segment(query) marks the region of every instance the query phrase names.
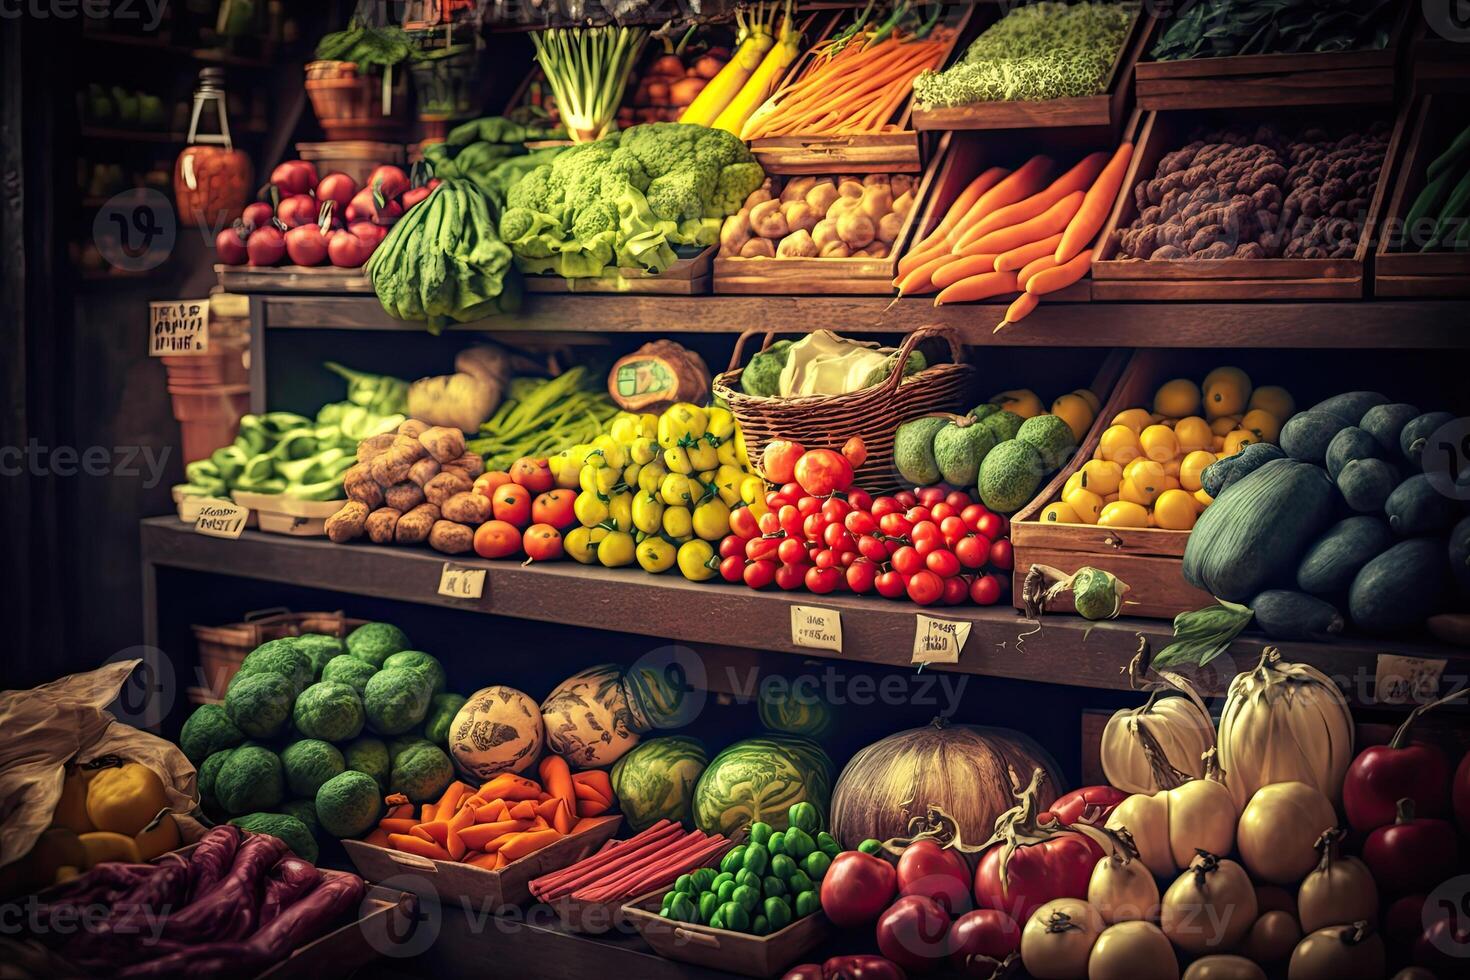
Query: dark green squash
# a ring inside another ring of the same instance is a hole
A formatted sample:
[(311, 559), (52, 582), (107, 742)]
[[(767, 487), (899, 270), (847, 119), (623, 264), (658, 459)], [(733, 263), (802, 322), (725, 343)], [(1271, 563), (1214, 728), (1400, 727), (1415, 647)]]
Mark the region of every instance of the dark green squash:
[(1442, 426), (1454, 419), (1451, 413), (1442, 411), (1425, 413), (1409, 421), (1401, 431), (1399, 444), (1402, 455), (1412, 468), (1417, 470), (1422, 468), (1421, 457), (1431, 435)]
[(1320, 467), (1285, 458), (1269, 461), (1227, 488), (1203, 513), (1190, 534), (1182, 564), (1186, 581), (1218, 597), (1240, 603), (1273, 586), (1291, 584), (1303, 553), (1332, 521), (1335, 501), (1334, 486)]
[(1335, 481), (1347, 463), (1357, 459), (1381, 458), (1384, 454), (1373, 436), (1357, 426), (1348, 426), (1337, 433), (1329, 444), (1325, 456), (1325, 463), (1328, 474)]
[(1448, 543), (1450, 570), (1460, 592), (1464, 595), (1470, 596), (1470, 516), (1459, 521), (1451, 531)]
[(1339, 431), (1349, 425), (1336, 415), (1326, 412), (1309, 410), (1295, 414), (1284, 426), (1280, 434), (1280, 445), (1287, 455), (1294, 459), (1323, 466), (1328, 446)]
[(1359, 513), (1380, 514), (1388, 498), (1400, 481), (1400, 475), (1396, 467), (1381, 459), (1371, 458), (1351, 461), (1347, 464), (1337, 478), (1337, 486), (1349, 508)]
[(1317, 595), (1334, 595), (1346, 592), (1356, 575), (1366, 563), (1393, 545), (1395, 538), (1385, 522), (1377, 516), (1358, 515), (1344, 519), (1331, 527), (1310, 546), (1297, 568), (1296, 585), (1302, 591)]
[(1340, 394), (1326, 399), (1311, 407), (1308, 411), (1323, 412), (1336, 416), (1346, 425), (1358, 426), (1366, 412), (1374, 407), (1389, 403), (1389, 398), (1381, 393), (1369, 391), (1357, 391)]
[(1400, 537), (1415, 537), (1439, 532), (1447, 529), (1454, 523), (1458, 509), (1455, 500), (1440, 493), (1432, 484), (1429, 476), (1421, 473), (1407, 478), (1394, 489), (1385, 502), (1384, 509), (1390, 528)]
[(1278, 446), (1262, 442), (1249, 444), (1236, 453), (1209, 465), (1201, 474), (1201, 486), (1212, 498), (1217, 497), (1232, 484), (1270, 460), (1284, 458), (1285, 454)]
[(1269, 636), (1276, 639), (1295, 640), (1311, 640), (1327, 638), (1342, 631), (1345, 622), (1338, 610), (1328, 602), (1305, 593), (1287, 590), (1267, 590), (1257, 595), (1248, 604), (1253, 612), (1256, 624)]
[(1400, 435), (1405, 425), (1420, 414), (1416, 406), (1405, 403), (1393, 403), (1372, 407), (1364, 415), (1358, 426), (1373, 436), (1382, 448), (1384, 458), (1396, 458), (1400, 451)]
[(1390, 633), (1420, 627), (1431, 614), (1440, 611), (1449, 573), (1445, 542), (1441, 537), (1420, 537), (1400, 542), (1370, 561), (1356, 576), (1349, 592), (1348, 611), (1352, 622), (1362, 630), (1378, 633)]

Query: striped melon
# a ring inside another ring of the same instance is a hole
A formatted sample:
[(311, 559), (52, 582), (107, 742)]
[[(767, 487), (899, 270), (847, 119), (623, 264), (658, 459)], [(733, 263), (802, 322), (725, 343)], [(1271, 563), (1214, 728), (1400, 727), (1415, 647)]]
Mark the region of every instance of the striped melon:
[(755, 821), (764, 821), (779, 831), (788, 827), (787, 812), (793, 803), (811, 801), (824, 816), (827, 811), (832, 782), (832, 763), (822, 748), (810, 739), (780, 734), (768, 734), (732, 744), (716, 756), (699, 779), (694, 796), (695, 825), (707, 833), (731, 834)]
[(762, 725), (769, 730), (815, 738), (823, 737), (832, 727), (833, 721), (831, 706), (814, 692), (794, 690), (784, 687), (762, 685), (759, 695), (758, 712)]
[(664, 658), (645, 657), (626, 672), (623, 682), (626, 695), (642, 732), (653, 728), (666, 729), (681, 728), (693, 721), (703, 703), (702, 698), (691, 696), (694, 690), (676, 653)]
[(611, 771), (612, 786), (629, 825), (636, 831), (641, 831), (663, 819), (682, 822), (687, 826), (693, 825), (691, 805), (695, 786), (709, 759), (702, 743), (687, 736), (668, 736), (646, 740), (635, 747), (615, 763)]
[(545, 724), (547, 742), (552, 751), (564, 757), (573, 769), (604, 767), (616, 761), (638, 742), (639, 732), (623, 683), (623, 670), (616, 664), (603, 664), (587, 668), (562, 681), (541, 704), (541, 711)]
[(450, 727), (448, 740), (451, 756), (462, 771), (472, 778), (483, 782), (502, 772), (516, 772), (526, 769), (538, 760), (544, 743), (543, 715), (530, 697), (518, 690), (505, 686), (491, 686), (476, 692), (458, 711)]

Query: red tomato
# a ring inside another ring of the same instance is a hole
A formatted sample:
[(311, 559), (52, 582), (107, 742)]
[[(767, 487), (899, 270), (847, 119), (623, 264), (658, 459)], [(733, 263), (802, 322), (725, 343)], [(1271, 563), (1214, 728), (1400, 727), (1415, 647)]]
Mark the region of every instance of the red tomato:
[(966, 913), (972, 906), (969, 867), (957, 851), (944, 848), (934, 840), (924, 839), (913, 843), (904, 848), (896, 867), (900, 895), (921, 895), (937, 901), (949, 916)]
[(849, 589), (854, 593), (865, 594), (873, 590), (879, 567), (870, 561), (860, 559), (852, 562), (846, 568), (846, 581)]
[(744, 568), (743, 579), (748, 586), (754, 589), (760, 589), (764, 588), (772, 583), (777, 564), (774, 560), (768, 559), (751, 560)]
[(509, 471), (511, 480), (525, 487), (534, 493), (541, 493), (551, 490), (555, 484), (554, 478), (550, 472), (548, 460), (543, 457), (522, 457), (514, 462)]
[(769, 511), (758, 518), (758, 528), (761, 533), (767, 535), (771, 535), (776, 534), (782, 531), (779, 514), (773, 511)]
[(479, 476), (473, 483), (472, 490), (480, 495), (493, 498), (494, 490), (502, 485), (512, 482), (509, 474), (503, 471), (487, 471)]
[[(905, 980), (905, 975), (901, 967), (892, 961), (880, 956), (866, 954), (831, 956), (820, 965), (820, 980)], [(794, 980), (807, 980), (807, 977), (799, 977)]]
[(843, 525), (851, 533), (855, 535), (865, 535), (870, 534), (877, 529), (877, 523), (871, 514), (862, 511), (852, 510), (847, 513), (843, 519)]
[(918, 499), (914, 492), (906, 490), (896, 492), (892, 498), (897, 502), (902, 510), (906, 510), (916, 505), (918, 501)]
[(942, 525), (943, 521), (948, 518), (959, 515), (959, 510), (950, 505), (947, 501), (940, 501), (930, 508), (931, 519)]
[(779, 526), (788, 536), (799, 537), (802, 533), (804, 517), (795, 505), (788, 504), (781, 507), (778, 513)]
[(1383, 893), (1391, 895), (1431, 891), (1443, 878), (1447, 870), (1457, 866), (1458, 844), (1453, 824), (1441, 819), (1416, 817), (1412, 800), (1406, 800), (1399, 808), (1395, 822), (1372, 831), (1363, 843), (1361, 856)]
[(952, 547), (961, 565), (967, 569), (977, 569), (983, 567), (989, 557), (989, 539), (972, 535), (967, 535), (958, 540)]
[(969, 494), (960, 490), (954, 490), (945, 497), (945, 502), (954, 509), (956, 513), (962, 513), (968, 506), (972, 505), (973, 501)]
[(247, 232), (270, 223), (274, 215), (274, 209), (270, 203), (256, 201), (246, 206), (243, 211), (241, 219)]
[(1013, 549), (1009, 539), (1001, 538), (993, 541), (990, 551), (990, 562), (995, 568), (1005, 571), (1013, 570)]
[(802, 522), (801, 531), (802, 536), (807, 540), (814, 543), (823, 542), (824, 534), (827, 523), (819, 512), (815, 512), (804, 517)]
[(889, 905), (897, 891), (897, 876), (894, 866), (882, 858), (856, 851), (843, 851), (833, 859), (825, 876), (821, 879), (820, 896), (823, 911), (832, 922), (842, 928), (856, 928), (872, 924)]
[(749, 539), (758, 536), (760, 532), (757, 518), (750, 508), (742, 506), (734, 509), (731, 513), (729, 523), (732, 532), (743, 539)]
[(494, 517), (514, 525), (519, 528), (524, 528), (531, 523), (531, 496), (529, 490), (515, 483), (506, 483), (495, 488), (491, 498)]
[(473, 536), (473, 547), (477, 555), (483, 558), (492, 559), (507, 557), (519, 553), (521, 549), (522, 537), (520, 530), (513, 525), (503, 520), (490, 520), (480, 525)]
[(947, 939), (951, 921), (943, 907), (933, 899), (919, 895), (909, 895), (900, 898), (880, 916), (876, 928), (877, 945), (881, 953), (904, 969), (916, 972), (927, 972), (936, 968), (947, 956)]
[(922, 531), (917, 527), (913, 535), (914, 546), (923, 557), (934, 551), (943, 548), (944, 542), (937, 529), (930, 531), (926, 529)]
[(721, 561), (719, 571), (724, 581), (732, 583), (740, 583), (743, 579), (746, 565), (746, 561), (743, 555), (727, 557)]
[(856, 546), (855, 539), (838, 523), (830, 523), (823, 530), (823, 541), (826, 545), (839, 551), (854, 550)]
[(917, 502), (923, 506), (930, 507), (939, 502), (943, 501), (950, 491), (946, 485), (938, 484), (916, 489)]
[(1065, 794), (1054, 801), (1048, 810), (1060, 823), (1068, 825), (1081, 822), (1091, 824), (1102, 825), (1113, 811), (1129, 794), (1108, 785), (1099, 785), (1080, 788)]
[(788, 502), (797, 503), (801, 497), (805, 495), (798, 484), (793, 481), (786, 481), (780, 488), (780, 493)]
[(902, 546), (892, 555), (892, 565), (895, 570), (906, 577), (914, 574), (924, 567), (924, 559), (913, 546)]
[(397, 198), (410, 188), (409, 179), (402, 169), (396, 166), (384, 164), (379, 166), (371, 173), (365, 186), (381, 193), (384, 198), (389, 199)]
[(821, 498), (815, 497), (809, 494), (803, 494), (796, 502), (797, 509), (804, 518), (814, 515), (820, 514), (823, 502)]
[(531, 512), (532, 522), (540, 524), (548, 524), (558, 529), (566, 529), (577, 523), (573, 509), (577, 492), (572, 490), (563, 488), (541, 493), (533, 499)]
[(882, 532), (889, 537), (900, 538), (906, 538), (912, 530), (912, 524), (899, 513), (889, 513), (880, 518), (879, 525)]
[(854, 474), (853, 467), (842, 454), (828, 449), (814, 449), (803, 454), (795, 465), (794, 474), (797, 481), (807, 493), (820, 497), (825, 497), (835, 492), (845, 491), (851, 486)]
[(1003, 910), (1017, 921), (1025, 922), (1039, 906), (1057, 898), (1086, 898), (1090, 877), (1099, 860), (1104, 856), (1100, 847), (1080, 833), (1061, 831), (1039, 842), (1020, 846), (1011, 852), (1007, 866), (1007, 880), (1003, 885), (1000, 875), (1000, 860), (1005, 848), (992, 846), (983, 853), (976, 868), (974, 893), (979, 907)]
[(847, 501), (852, 508), (858, 510), (866, 512), (871, 512), (873, 500), (870, 494), (859, 488), (851, 488), (847, 494)]
[(795, 537), (787, 537), (780, 540), (776, 550), (776, 555), (779, 560), (787, 565), (802, 562), (807, 558), (807, 548), (805, 543), (802, 539)]
[(902, 513), (903, 508), (893, 496), (880, 496), (872, 500), (871, 504), (867, 510), (876, 520), (890, 513)]
[(993, 605), (999, 601), (1002, 591), (1000, 580), (993, 574), (980, 575), (971, 583), (970, 590), (971, 600), (978, 605), (986, 606)]
[(922, 606), (932, 605), (942, 597), (944, 588), (943, 581), (939, 576), (928, 570), (920, 570), (908, 578), (906, 591), (911, 601)]
[(759, 537), (746, 540), (745, 553), (747, 559), (753, 561), (769, 560), (774, 561), (782, 539), (767, 537)]
[(941, 548), (929, 552), (925, 557), (925, 566), (931, 571), (943, 578), (948, 578), (959, 575), (960, 563), (953, 552)]
[(889, 553), (881, 540), (869, 534), (859, 538), (857, 544), (858, 551), (871, 562), (880, 563), (886, 562), (889, 558)]
[(819, 569), (836, 567), (838, 559), (838, 553), (829, 548), (822, 548), (812, 553), (812, 562)]
[(797, 462), (806, 450), (798, 443), (787, 440), (774, 440), (766, 444), (761, 456), (760, 468), (765, 479), (775, 484), (785, 484), (792, 481)]
[(1018, 952), (1021, 939), (1021, 930), (1014, 920), (1003, 912), (992, 909), (978, 909), (966, 913), (955, 920), (949, 934), (949, 957), (951, 965), (965, 977), (990, 978), (996, 975), (998, 967), (1009, 956)]
[(848, 439), (842, 448), (841, 453), (853, 470), (860, 469), (868, 457), (867, 448), (863, 439), (857, 435)]
[(890, 570), (883, 572), (876, 577), (874, 585), (876, 591), (885, 598), (894, 599), (902, 597), (906, 591), (906, 584), (904, 578), (896, 571)]
[(841, 524), (851, 509), (849, 503), (839, 497), (831, 497), (821, 503), (821, 511), (824, 518), (830, 522)]
[(979, 517), (973, 527), (979, 533), (993, 541), (1001, 537), (1004, 533), (1006, 524), (1002, 517), (987, 510), (984, 514)]
[(358, 191), (358, 187), (354, 178), (344, 172), (336, 171), (324, 175), (316, 186), (315, 193), (317, 201), (324, 203), (330, 200), (334, 202), (337, 213), (341, 214)]
[(746, 544), (746, 540), (734, 534), (728, 534), (719, 543), (718, 554), (722, 559), (735, 556), (744, 557)]
[(813, 567), (809, 568), (804, 577), (805, 585), (810, 592), (821, 595), (830, 593), (837, 589), (843, 578), (842, 573), (835, 567)]
[(859, 558), (859, 554), (854, 550), (846, 550), (839, 553), (838, 560), (838, 564), (843, 568), (849, 567)]
[(778, 490), (772, 490), (767, 492), (766, 497), (766, 503), (769, 510), (776, 511), (781, 507), (793, 503), (792, 499), (788, 498)]
[(775, 570), (774, 580), (778, 587), (785, 591), (794, 591), (803, 587), (807, 570), (814, 566), (805, 561), (792, 564), (782, 564)]
[(983, 505), (978, 503), (968, 505), (961, 510), (961, 518), (972, 531), (977, 530), (980, 519), (989, 512)]
[(1360, 752), (1347, 769), (1343, 784), (1343, 805), (1349, 824), (1361, 834), (1396, 821), (1396, 801), (1406, 798), (1414, 800), (1416, 814), (1423, 817), (1446, 818), (1450, 815), (1449, 787), (1452, 779), (1449, 758), (1435, 745), (1407, 742), (1408, 730), (1403, 728), (1403, 745), (1397, 733), (1389, 745), (1371, 746)]
[(942, 605), (962, 605), (969, 599), (969, 583), (964, 577), (957, 575), (950, 578), (944, 579), (944, 589), (941, 599)]
[(282, 195), (307, 195), (317, 186), (319, 178), (315, 165), (308, 161), (295, 159), (282, 162), (275, 167), (271, 174), (270, 183), (278, 187)]
[(963, 519), (956, 515), (943, 517), (939, 525), (940, 533), (951, 547), (970, 533), (968, 528)]
[(922, 505), (916, 505), (908, 509), (904, 515), (907, 520), (916, 526), (922, 523), (934, 522), (937, 528), (937, 522), (933, 517), (931, 510), (927, 507)]
[(533, 523), (525, 532), (523, 539), (523, 549), (531, 561), (549, 561), (561, 558), (564, 552), (562, 536), (555, 526), (545, 523)]

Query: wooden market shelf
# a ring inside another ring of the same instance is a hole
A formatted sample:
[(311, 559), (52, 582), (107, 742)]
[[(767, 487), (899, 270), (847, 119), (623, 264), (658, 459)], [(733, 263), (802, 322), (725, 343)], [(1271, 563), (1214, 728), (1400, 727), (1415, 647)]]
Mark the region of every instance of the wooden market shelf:
[[(1148, 635), (1157, 652), (1171, 636), (1170, 624), (1134, 618), (1093, 624), (1074, 616), (1048, 616), (1039, 630), (1010, 607), (948, 607), (930, 610), (873, 597), (756, 591), (720, 582), (692, 583), (673, 575), (651, 576), (638, 569), (610, 569), (567, 562), (534, 565), (456, 557), (455, 562), (487, 570), (482, 600), (453, 599), (437, 593), (446, 556), (426, 549), (333, 544), (323, 539), (304, 539), (247, 531), (234, 541), (202, 536), (172, 515), (142, 521), (142, 555), (146, 567), (164, 566), (545, 622), (595, 624), (610, 631), (895, 667), (908, 667), (918, 612), (972, 624), (960, 663), (937, 668), (955, 672), (1108, 690), (1129, 690), (1123, 670), (1136, 651), (1138, 634)], [(1391, 642), (1352, 638), (1333, 643), (1279, 643), (1288, 658), (1313, 664), (1332, 676), (1347, 679), (1354, 694), (1370, 689), (1378, 654), (1388, 652), (1450, 660), (1445, 676), (1470, 672), (1470, 654), (1425, 642)], [(835, 609), (842, 615), (844, 650), (838, 654), (792, 644), (789, 607), (799, 604)], [(1230, 650), (1237, 665), (1254, 664), (1266, 642), (1262, 636), (1246, 636)], [(1221, 694), (1229, 676), (1199, 678), (1206, 693)], [(700, 616), (686, 616), (689, 608), (700, 608)]]
[[(808, 324), (852, 332), (906, 332), (927, 324), (956, 328), (967, 344), (1004, 346), (1213, 348), (1220, 347), (1377, 349), (1458, 349), (1470, 347), (1470, 302), (1418, 300), (1329, 302), (1149, 303), (1045, 304), (1020, 324), (995, 335), (992, 328), (1004, 316), (1005, 304), (953, 305), (936, 309), (928, 299), (917, 298), (892, 304), (887, 297), (839, 296), (662, 296), (528, 295), (521, 313), (455, 325), (451, 329), (500, 332), (541, 331), (612, 333), (739, 333), (755, 325)], [(395, 320), (384, 313), (375, 297), (255, 291), (225, 275), (221, 283), (228, 291), (250, 293), (267, 329), (293, 328), (424, 331), (423, 324)]]

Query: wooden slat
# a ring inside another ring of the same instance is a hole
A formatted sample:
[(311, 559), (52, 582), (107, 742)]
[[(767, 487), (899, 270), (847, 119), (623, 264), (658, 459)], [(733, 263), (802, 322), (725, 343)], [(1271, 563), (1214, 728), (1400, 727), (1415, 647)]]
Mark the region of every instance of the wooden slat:
[(1409, 112), (1412, 123), (1404, 141), (1404, 149), (1390, 198), (1385, 210), (1374, 259), (1374, 295), (1421, 297), (1446, 296), (1470, 296), (1470, 253), (1445, 251), (1430, 253), (1399, 249), (1416, 231), (1404, 227), (1407, 214), (1425, 185), (1426, 169), (1470, 121), (1463, 96), (1431, 93), (1421, 96)]

